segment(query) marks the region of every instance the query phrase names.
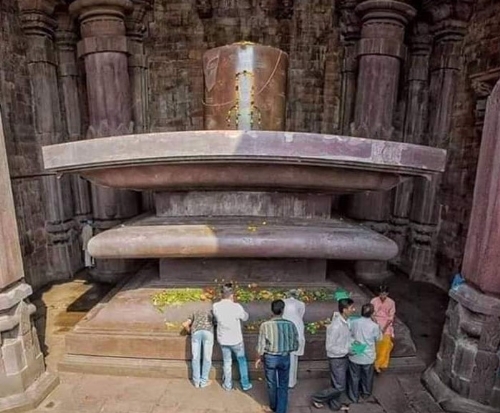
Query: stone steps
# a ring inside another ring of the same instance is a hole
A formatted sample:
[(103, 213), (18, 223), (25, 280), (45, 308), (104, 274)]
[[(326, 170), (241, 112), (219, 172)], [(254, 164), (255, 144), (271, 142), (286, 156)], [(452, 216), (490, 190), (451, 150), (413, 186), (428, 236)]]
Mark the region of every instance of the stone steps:
[[(57, 369), (61, 371), (94, 374), (101, 374), (125, 376), (169, 378), (190, 378), (190, 362), (183, 360), (139, 359), (115, 357), (105, 357), (87, 356), (67, 354), (59, 364)], [(328, 362), (324, 359), (314, 361), (300, 361), (298, 376), (301, 379), (328, 378), (329, 374)], [(401, 357), (392, 359), (388, 372), (401, 374), (420, 373), (426, 368), (423, 362), (414, 357)], [(220, 379), (222, 375), (222, 362), (214, 361), (211, 373), (211, 379)], [(263, 370), (256, 370), (253, 363), (249, 363), (250, 376), (254, 379), (264, 378)], [(236, 363), (233, 363), (233, 377), (238, 378)]]

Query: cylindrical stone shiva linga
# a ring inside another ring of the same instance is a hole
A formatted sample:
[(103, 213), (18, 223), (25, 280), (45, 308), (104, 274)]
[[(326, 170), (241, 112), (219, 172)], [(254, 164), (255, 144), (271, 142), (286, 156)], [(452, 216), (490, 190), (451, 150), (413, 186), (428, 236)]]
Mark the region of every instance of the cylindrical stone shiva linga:
[(208, 130), (284, 130), (286, 113), (286, 83), (288, 64), (288, 55), (281, 50), (248, 42), (240, 42), (233, 44), (209, 50), (204, 54), (203, 62), (205, 86), (204, 111), (204, 127)]

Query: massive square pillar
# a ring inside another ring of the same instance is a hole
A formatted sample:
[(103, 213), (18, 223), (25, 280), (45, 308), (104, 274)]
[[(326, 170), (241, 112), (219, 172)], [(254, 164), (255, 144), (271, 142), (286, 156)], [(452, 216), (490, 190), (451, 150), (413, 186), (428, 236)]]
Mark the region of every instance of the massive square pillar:
[(465, 282), (452, 288), (450, 295), (450, 301), (440, 349), (435, 366), (426, 372), (424, 378), (430, 391), (442, 405), (445, 410), (461, 413), (492, 413), (500, 411), (500, 276), (498, 271), (500, 264), (500, 81), (494, 89), (488, 102), (481, 144), (474, 194), (473, 204), (462, 269)]
[(31, 286), (24, 282), (24, 273), (9, 172), (0, 112), (0, 257), (0, 412), (18, 412), (34, 408), (48, 395), (58, 383), (57, 377), (45, 371), (44, 357), (41, 351), (36, 330), (33, 323), (32, 316), (36, 310), (35, 306), (29, 303), (28, 298), (32, 292)]

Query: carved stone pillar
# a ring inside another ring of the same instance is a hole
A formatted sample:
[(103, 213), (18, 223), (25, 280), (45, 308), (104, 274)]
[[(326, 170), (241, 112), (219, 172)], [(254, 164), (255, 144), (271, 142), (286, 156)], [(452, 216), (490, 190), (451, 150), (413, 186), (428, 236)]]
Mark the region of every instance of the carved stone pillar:
[[(82, 98), (79, 83), (79, 78), (78, 67), (76, 59), (76, 51), (77, 35), (74, 21), (69, 14), (66, 6), (56, 10), (57, 28), (55, 35), (58, 57), (58, 73), (62, 102), (66, 124), (67, 133), (70, 141), (84, 139), (84, 135), (82, 132)], [(70, 175), (75, 219), (78, 224), (91, 217), (92, 209), (89, 183), (80, 177), (72, 175)]]
[[(128, 69), (128, 50), (125, 25), (125, 15), (131, 11), (133, 7), (131, 0), (77, 0), (70, 5), (70, 13), (78, 17), (82, 39), (77, 46), (78, 54), (84, 61), (86, 77), (89, 113), (89, 128), (86, 138), (96, 138), (128, 134), (133, 133), (131, 87)], [(108, 229), (137, 214), (139, 210), (138, 194), (131, 191), (120, 191), (102, 187), (92, 186), (92, 200), (94, 224), (98, 232)], [(99, 260), (92, 275), (100, 281), (117, 282), (123, 275), (135, 270), (130, 262), (114, 260)]]
[[(412, 32), (409, 43), (410, 54), (409, 59), (409, 68), (407, 77), (406, 106), (403, 130), (403, 140), (406, 143), (421, 144), (425, 143), (425, 136), (428, 114), (428, 85), (429, 61), (432, 45), (432, 36), (429, 31), (429, 25), (424, 22), (416, 22), (412, 27)], [(399, 254), (394, 262), (405, 267), (408, 263), (401, 259), (404, 255), (407, 245), (407, 236), (413, 188), (413, 180), (409, 180), (398, 186), (394, 191), (394, 201), (392, 209), (391, 226), (391, 238), (399, 245)]]
[(0, 112), (0, 194), (0, 246), (0, 314), (0, 412), (18, 412), (33, 409), (58, 385), (58, 377), (45, 371), (44, 357), (41, 351), (36, 330), (32, 318), (36, 309), (34, 305), (29, 303), (28, 298), (32, 292), (31, 286), (24, 282), (24, 273), (13, 199), (8, 166), (2, 122)]
[(143, 41), (146, 30), (144, 19), (146, 13), (150, 5), (150, 0), (132, 0), (133, 6), (133, 11), (126, 19), (126, 33), (129, 40), (129, 58), (128, 58), (131, 87), (132, 105), (132, 111), (135, 133), (145, 133), (148, 129), (147, 109), (148, 105), (147, 84), (147, 57), (145, 53)]
[[(151, 0), (132, 0), (133, 6), (133, 11), (126, 18), (126, 33), (129, 40), (129, 72), (131, 84), (132, 107), (132, 111), (135, 133), (144, 133), (148, 132), (148, 94), (147, 57), (144, 47), (144, 38), (147, 28), (144, 21), (146, 13), (151, 6)], [(146, 211), (150, 211), (154, 210), (154, 203), (151, 191), (141, 192), (142, 202), (142, 210)]]
[(344, 52), (342, 62), (341, 109), (341, 133), (346, 135), (350, 134), (351, 126), (353, 120), (356, 89), (357, 65), (357, 49), (360, 32), (360, 23), (359, 18), (355, 11), (357, 0), (342, 0), (338, 5), (340, 16), (340, 25)]
[[(65, 141), (66, 135), (61, 110), (57, 78), (57, 58), (54, 48), (53, 38), (56, 22), (53, 15), (57, 0), (20, 0), (20, 6), (22, 27), (27, 39), (28, 49), (27, 53), (30, 78), (32, 87), (33, 107), (35, 122), (35, 133), (40, 146), (60, 143)], [(47, 233), (47, 269), (44, 278), (46, 282), (54, 280), (69, 279), (81, 266), (81, 255), (78, 246), (78, 235), (74, 225), (73, 217), (74, 213), (71, 198), (71, 180), (69, 176), (58, 177), (40, 172), (40, 176), (43, 186), (43, 195), (45, 215), (45, 226)]]
[[(462, 42), (471, 13), (473, 0), (434, 0), (424, 2), (424, 8), (432, 15), (434, 24), (432, 31), (434, 35), (434, 49), (431, 57), (430, 66), (429, 121), (428, 140), (421, 143), (431, 146), (447, 148), (451, 127), (452, 116), (458, 73), (462, 66), (461, 61), (461, 52)], [(436, 253), (437, 245), (437, 226), (441, 212), (438, 199), (441, 178), (437, 177), (433, 179), (416, 179), (414, 183), (414, 194), (410, 216), (410, 234), (409, 241), (411, 245), (406, 258), (410, 264), (407, 271), (410, 279), (418, 281), (426, 281), (438, 284), (443, 284), (437, 278)]]
[(445, 410), (461, 413), (492, 413), (500, 411), (500, 278), (498, 274), (500, 263), (500, 126), (498, 114), (500, 110), (500, 81), (495, 87), (488, 101), (478, 164), (471, 217), (466, 244), (462, 269), (462, 274), (466, 282), (453, 288), (450, 293), (450, 302), (440, 348), (435, 365), (423, 375), (429, 390), (440, 403)]
[[(355, 8), (361, 17), (362, 25), (358, 51), (359, 67), (352, 135), (357, 136), (390, 140), (393, 132), (392, 120), (395, 111), (401, 66), (401, 60), (405, 58), (406, 50), (404, 44), (405, 26), (416, 13), (414, 8), (403, 2), (392, 0), (366, 0)], [(361, 194), (350, 197), (348, 214), (352, 217), (360, 220), (376, 231), (385, 234), (389, 231), (390, 197), (385, 193), (379, 194)], [(367, 283), (379, 282), (388, 275), (386, 262), (368, 262), (358, 261), (356, 265), (356, 275), (359, 281)]]

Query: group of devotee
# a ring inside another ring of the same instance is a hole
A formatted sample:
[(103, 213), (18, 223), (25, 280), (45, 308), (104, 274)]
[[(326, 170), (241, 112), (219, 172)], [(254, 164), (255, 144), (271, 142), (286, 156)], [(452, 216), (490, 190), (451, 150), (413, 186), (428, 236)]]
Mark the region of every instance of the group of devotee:
[[(375, 298), (361, 307), (361, 316), (356, 316), (354, 302), (346, 291), (335, 296), (338, 303), (338, 312), (334, 312), (330, 323), (327, 328), (325, 346), (330, 370), (330, 386), (314, 394), (311, 398), (312, 405), (319, 409), (326, 406), (333, 410), (348, 410), (350, 404), (371, 396), (374, 372), (380, 372), (388, 367), (394, 334), (395, 302), (388, 297), (388, 286), (381, 286)], [(191, 333), (192, 371), (193, 386), (203, 388), (211, 384), (210, 375), (215, 329), (223, 360), (223, 388), (228, 391), (233, 389), (232, 372), (233, 355), (238, 364), (241, 389), (248, 392), (252, 387), (249, 375), (241, 324), (250, 317), (241, 304), (235, 302), (233, 284), (225, 284), (221, 290), (221, 300), (211, 306), (201, 307), (183, 323), (184, 328)], [(305, 346), (304, 323), (305, 305), (299, 298), (299, 290), (290, 290), (285, 299), (274, 300), (271, 304), (272, 317), (260, 325), (257, 347), (258, 358), (255, 363), (256, 368), (264, 367), (270, 409), (274, 412), (287, 413), (289, 388), (296, 387), (299, 356), (303, 355)]]

